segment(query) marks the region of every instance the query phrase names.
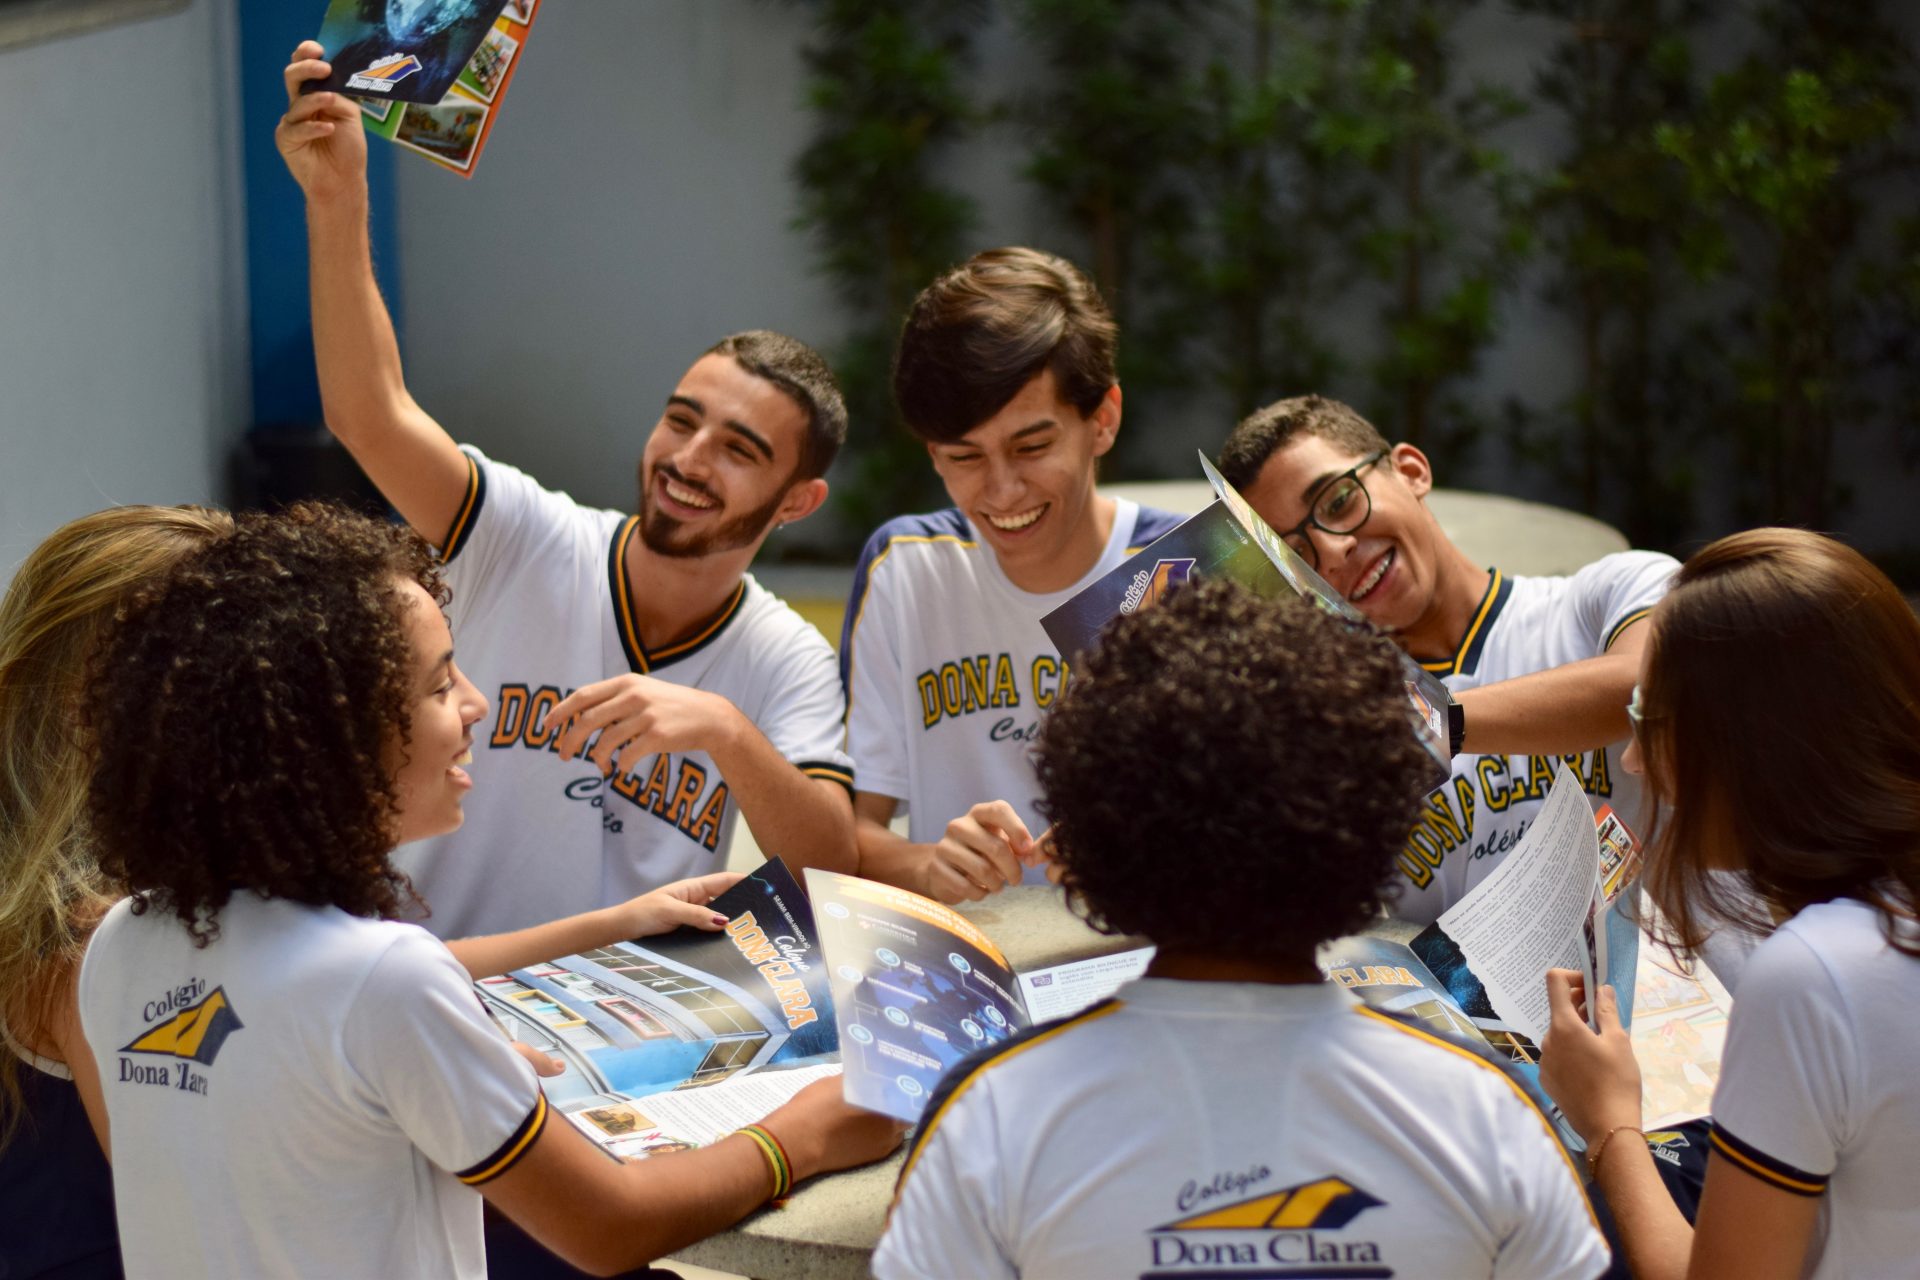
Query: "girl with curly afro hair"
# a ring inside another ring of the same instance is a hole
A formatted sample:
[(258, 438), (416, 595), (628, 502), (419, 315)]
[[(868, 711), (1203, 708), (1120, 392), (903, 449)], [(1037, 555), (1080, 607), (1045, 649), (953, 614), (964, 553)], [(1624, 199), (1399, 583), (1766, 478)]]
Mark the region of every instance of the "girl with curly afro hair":
[(1596, 1276), (1608, 1257), (1575, 1174), (1539, 1109), (1496, 1064), (1364, 1005), (1318, 972), (1315, 947), (1375, 917), (1432, 768), (1411, 724), (1398, 651), (1389, 639), (1291, 598), (1264, 601), (1228, 580), (1210, 578), (1116, 622), (1075, 668), (1072, 686), (1043, 723), (1037, 759), (1059, 872), (1097, 926), (1150, 939), (1158, 948), (1146, 975), (1085, 1012), (995, 1046), (957, 1065), (940, 1084), (907, 1162), (890, 1225), (873, 1261), (879, 1278), (955, 1274), (953, 1258), (989, 1260), (967, 1275), (1046, 1276), (1285, 1274)]
[[(530, 1065), (501, 1038), (471, 991), (469, 967), (423, 929), (391, 918), (411, 902), (410, 886), (388, 861), (394, 845), (458, 827), (472, 737), (487, 703), (456, 666), (433, 551), (412, 532), (326, 507), (302, 506), (281, 517), (239, 516), (235, 534), (182, 564), (135, 600), (95, 665), (88, 709), (100, 746), (89, 799), (103, 867), (133, 894), (106, 915), (88, 951), (80, 981), (81, 1016), (101, 1069), (111, 1131), (115, 1191), (129, 1273), (484, 1275), (480, 1196), (576, 1265), (606, 1271), (632, 1267), (730, 1224), (803, 1175), (883, 1156), (899, 1138), (892, 1122), (847, 1108), (835, 1082), (803, 1092), (751, 1133), (662, 1159), (615, 1165), (568, 1123), (553, 1124)], [(472, 969), (515, 966), (634, 933), (604, 934), (617, 910), (464, 946)], [(722, 875), (656, 890), (639, 932), (716, 920), (704, 903), (730, 879)]]

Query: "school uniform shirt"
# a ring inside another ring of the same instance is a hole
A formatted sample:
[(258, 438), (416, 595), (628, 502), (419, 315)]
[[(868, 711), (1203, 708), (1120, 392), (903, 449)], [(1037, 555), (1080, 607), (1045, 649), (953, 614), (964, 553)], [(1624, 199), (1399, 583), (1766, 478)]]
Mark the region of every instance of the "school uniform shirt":
[[(1621, 768), (1625, 739), (1603, 748), (1561, 756), (1460, 754), (1454, 758), (1450, 778), (1431, 793), (1398, 859), (1400, 897), (1391, 906), (1396, 917), (1429, 924), (1501, 864), (1541, 812), (1559, 760), (1565, 758), (1595, 808), (1608, 803), (1637, 835), (1642, 834), (1641, 781)], [(1626, 627), (1644, 619), (1664, 594), (1679, 563), (1662, 553), (1631, 551), (1606, 556), (1566, 577), (1509, 577), (1496, 569), (1455, 654), (1446, 660), (1421, 663), (1455, 694), (1603, 655)]]
[[(892, 797), (904, 804), (913, 843), (937, 843), (950, 823), (981, 801), (1009, 802), (1036, 837), (1050, 825), (1038, 811), (1039, 787), (1029, 756), (1041, 718), (1068, 684), (1068, 667), (1040, 624), (1041, 618), (1184, 520), (1180, 516), (1117, 499), (1113, 527), (1098, 560), (1077, 583), (1052, 593), (1022, 591), (1007, 578), (994, 552), (958, 509), (894, 519), (872, 534), (860, 556), (843, 626), (840, 663), (848, 694), (847, 745), (863, 791)], [(1044, 868), (1030, 868), (1027, 879), (1044, 882)]]
[(132, 912), (129, 900), (111, 910), (89, 944), (78, 985), (83, 1029), (99, 1066), (112, 1138), (112, 1173), (124, 1266), (129, 1277), (485, 1276), (480, 1197), (473, 1189), (509, 1170), (537, 1140), (549, 1113), (531, 1069), (490, 1023), (464, 970), (442, 944), (417, 927), (241, 893), (218, 913), (219, 937), (202, 949), (170, 911)]
[[(1920, 1149), (1920, 1087), (1913, 1072), (1920, 1052), (1920, 961), (1889, 946), (1879, 912), (1858, 901), (1844, 900), (1806, 907), (1759, 945), (1747, 965), (1729, 1027), (1713, 1109), (1713, 1151), (1779, 1190), (1822, 1199), (1818, 1230), (1808, 1256), (1808, 1275), (1821, 1278), (1913, 1275), (1920, 1266), (1920, 1198), (1915, 1179), (1915, 1152)], [(1909, 926), (1904, 940), (1911, 946), (1920, 932)]]
[(624, 555), (640, 524), (637, 516), (587, 508), (469, 447), (470, 483), (466, 501), (444, 544), (457, 661), (491, 703), (488, 717), (474, 728), (473, 790), (464, 799), (465, 824), (457, 832), (404, 846), (393, 855), (432, 910), (424, 925), (443, 939), (520, 929), (615, 903), (674, 880), (723, 869), (738, 810), (727, 781), (704, 751), (644, 756), (623, 776), (605, 781), (591, 760), (558, 756), (559, 726), (546, 723), (547, 712), (578, 687), (631, 672), (725, 696), (804, 774), (852, 787), (852, 775), (840, 746), (844, 701), (830, 646), (817, 630), (746, 575), (717, 616), (682, 643), (652, 651), (641, 642)]
[(1571, 1162), (1536, 1105), (1498, 1066), (1467, 1049), (1367, 1009), (1338, 987), (1197, 982), (1148, 978), (1074, 1018), (1035, 1029), (962, 1063), (943, 1080), (908, 1157), (888, 1227), (873, 1261), (880, 1280), (955, 1276), (1028, 1278), (1331, 1275), (1591, 1277), (1604, 1271), (1609, 1255)]

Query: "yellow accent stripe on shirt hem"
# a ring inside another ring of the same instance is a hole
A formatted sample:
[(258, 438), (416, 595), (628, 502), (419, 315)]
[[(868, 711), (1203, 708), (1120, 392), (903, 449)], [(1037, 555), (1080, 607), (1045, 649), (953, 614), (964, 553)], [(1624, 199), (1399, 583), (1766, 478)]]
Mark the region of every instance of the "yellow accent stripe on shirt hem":
[(477, 463), (471, 456), (462, 454), (469, 466), (468, 484), (461, 507), (439, 551), (442, 560), (446, 561), (456, 552), (467, 525), (473, 513), (479, 491), (479, 475)]
[(548, 1115), (548, 1105), (544, 1093), (539, 1093), (537, 1098), (534, 1116), (521, 1138), (487, 1167), (459, 1178), (464, 1185), (475, 1186), (495, 1178), (512, 1166), (531, 1145), (544, 1129)]
[(989, 1068), (1006, 1061), (1071, 1029), (1118, 1011), (1124, 1004), (1116, 1000), (1098, 1006), (1017, 1044), (979, 1064), (951, 1090), (938, 1111), (923, 1122), (921, 1131), (899, 1177), (892, 1205), (897, 1205), (906, 1181), (932, 1138), (937, 1127), (963, 1094)]
[(1734, 1149), (1715, 1132), (1710, 1134), (1710, 1142), (1713, 1150), (1732, 1161), (1746, 1172), (1776, 1187), (1807, 1196), (1820, 1196), (1826, 1189), (1825, 1183), (1811, 1183), (1782, 1175)]
[(1603, 644), (1603, 651), (1610, 650), (1623, 631), (1635, 623), (1649, 616), (1653, 610), (1650, 606), (1630, 613), (1619, 621), (1609, 632)]

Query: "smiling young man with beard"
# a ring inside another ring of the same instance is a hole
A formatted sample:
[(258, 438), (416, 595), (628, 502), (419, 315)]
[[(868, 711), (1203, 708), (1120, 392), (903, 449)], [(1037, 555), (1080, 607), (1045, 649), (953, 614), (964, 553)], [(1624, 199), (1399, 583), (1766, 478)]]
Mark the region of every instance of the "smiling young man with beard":
[(1664, 594), (1678, 562), (1657, 552), (1629, 551), (1604, 557), (1567, 577), (1514, 577), (1476, 564), (1450, 540), (1424, 501), (1434, 484), (1431, 463), (1412, 444), (1389, 445), (1373, 426), (1346, 405), (1316, 395), (1280, 400), (1240, 422), (1221, 450), (1220, 470), (1263, 518), (1337, 590), (1448, 686), (1465, 712), (1465, 739), (1447, 782), (1431, 794), (1398, 860), (1403, 882), (1395, 913), (1428, 923), (1498, 866), (1541, 810), (1558, 761), (1565, 758), (1595, 805), (1606, 801), (1631, 825), (1639, 822), (1639, 779), (1619, 768), (1629, 731), (1627, 711), (1652, 608)]
[[(1113, 445), (1121, 422), (1121, 393), (1115, 375), (1116, 326), (1094, 286), (1067, 261), (1030, 248), (986, 250), (929, 285), (910, 310), (896, 357), (893, 391), (905, 423), (923, 440), (955, 506), (935, 514), (895, 518), (871, 536), (859, 561), (843, 634), (841, 661), (849, 698), (847, 745), (862, 778), (855, 798), (862, 874), (951, 902), (979, 898), (1027, 878), (1044, 879), (1034, 843), (1045, 827), (1037, 808), (1039, 789), (1028, 755), (1041, 716), (1068, 685), (1068, 668), (1040, 625), (1040, 618), (1180, 520), (1096, 493), (1097, 462)], [(905, 839), (887, 825), (903, 802), (910, 822)]]
[(808, 516), (827, 496), (823, 476), (846, 432), (846, 409), (826, 363), (804, 343), (762, 330), (730, 336), (701, 356), (678, 382), (643, 448), (637, 515), (587, 508), (455, 440), (408, 395), (392, 325), (370, 271), (364, 137), (352, 99), (298, 90), (328, 72), (319, 45), (304, 43), (285, 72), (291, 107), (277, 131), (278, 147), (307, 198), (315, 343), (327, 423), (405, 520), (442, 550), (462, 663), (494, 708), (475, 734), (474, 775), (483, 777), (462, 832), (404, 847), (394, 855), (432, 909), (429, 926), (442, 937), (496, 933), (608, 905), (667, 882), (722, 868), (736, 815), (744, 815), (758, 842), (796, 865), (853, 869), (852, 772), (839, 744), (844, 703), (830, 648), (817, 632), (744, 572), (772, 527)]

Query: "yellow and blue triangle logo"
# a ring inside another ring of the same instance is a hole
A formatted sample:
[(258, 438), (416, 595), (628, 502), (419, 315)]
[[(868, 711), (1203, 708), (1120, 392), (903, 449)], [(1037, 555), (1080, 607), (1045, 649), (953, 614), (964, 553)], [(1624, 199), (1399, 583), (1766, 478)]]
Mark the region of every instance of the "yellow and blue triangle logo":
[(362, 74), (370, 78), (390, 82), (397, 82), (421, 70), (421, 64), (413, 55), (402, 55), (390, 58), (366, 69)]
[(1367, 1209), (1386, 1203), (1340, 1178), (1331, 1176), (1164, 1224), (1159, 1231), (1217, 1230), (1294, 1230), (1342, 1228)]
[(120, 1052), (145, 1053), (191, 1060), (210, 1066), (228, 1036), (244, 1026), (233, 1011), (222, 988), (217, 988), (199, 1002), (180, 1012), (168, 1020), (149, 1029), (123, 1048)]

